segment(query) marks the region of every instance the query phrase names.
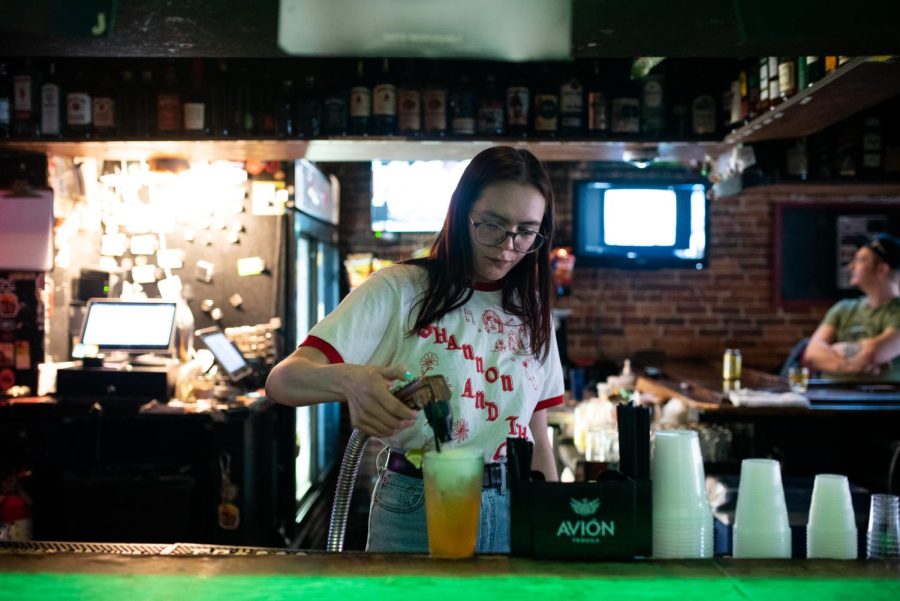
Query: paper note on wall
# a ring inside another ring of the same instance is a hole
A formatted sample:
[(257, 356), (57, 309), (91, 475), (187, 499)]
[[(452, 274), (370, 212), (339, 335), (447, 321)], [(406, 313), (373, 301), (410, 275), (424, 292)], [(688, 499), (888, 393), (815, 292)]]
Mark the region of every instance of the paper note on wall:
[(8, 270), (47, 271), (53, 267), (52, 229), (53, 221), (53, 198), (52, 191), (46, 190), (35, 191), (25, 195), (16, 195), (7, 190), (0, 190), (0, 265), (0, 269)]

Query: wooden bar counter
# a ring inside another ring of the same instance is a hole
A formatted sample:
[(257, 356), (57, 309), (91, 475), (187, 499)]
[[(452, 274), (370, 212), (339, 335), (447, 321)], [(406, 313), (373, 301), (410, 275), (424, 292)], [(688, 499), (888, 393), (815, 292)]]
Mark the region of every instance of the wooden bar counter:
[(137, 555), (90, 552), (0, 549), (0, 599), (89, 599), (93, 600), (152, 599), (203, 601), (215, 599), (348, 599), (437, 600), (566, 599), (679, 599), (702, 598), (719, 600), (838, 599), (897, 600), (900, 596), (900, 561), (754, 560), (637, 561), (632, 563), (568, 563), (530, 560), (499, 555), (480, 556), (470, 560), (431, 560), (427, 556), (351, 553), (291, 552), (274, 549), (244, 549), (173, 545), (170, 554)]

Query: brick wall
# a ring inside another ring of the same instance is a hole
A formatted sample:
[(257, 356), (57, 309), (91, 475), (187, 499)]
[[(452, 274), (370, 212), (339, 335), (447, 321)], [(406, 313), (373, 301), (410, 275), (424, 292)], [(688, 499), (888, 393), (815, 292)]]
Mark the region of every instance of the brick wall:
[[(719, 359), (724, 348), (740, 348), (746, 365), (767, 370), (777, 370), (796, 341), (812, 333), (827, 306), (791, 312), (773, 306), (774, 206), (780, 200), (802, 201), (835, 200), (835, 192), (841, 192), (841, 200), (868, 201), (885, 195), (877, 187), (859, 188), (854, 195), (848, 187), (794, 185), (751, 189), (738, 196), (712, 201), (710, 215), (709, 265), (705, 270), (673, 269), (642, 271), (576, 266), (572, 295), (558, 300), (556, 306), (573, 310), (568, 322), (568, 354), (573, 360), (618, 362), (640, 349), (663, 349), (670, 358), (698, 358)], [(429, 246), (433, 236), (402, 234), (391, 240), (374, 238), (369, 227), (370, 175), (368, 163), (321, 163), (319, 167), (336, 175), (341, 183), (341, 240), (343, 252), (370, 252), (387, 259), (403, 258), (416, 249)], [(571, 180), (589, 176), (595, 165), (584, 163), (548, 163), (548, 167), (557, 197), (557, 245), (571, 244), (572, 206)]]

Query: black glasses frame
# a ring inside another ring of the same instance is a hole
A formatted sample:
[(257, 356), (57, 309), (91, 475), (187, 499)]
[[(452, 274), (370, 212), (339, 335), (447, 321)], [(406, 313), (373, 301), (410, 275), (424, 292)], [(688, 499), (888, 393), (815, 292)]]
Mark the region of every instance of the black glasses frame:
[[(475, 229), (475, 237), (476, 241), (483, 245), (491, 247), (498, 247), (504, 244), (507, 238), (511, 237), (513, 241), (513, 250), (518, 253), (523, 254), (529, 254), (537, 251), (542, 247), (546, 238), (543, 234), (537, 231), (527, 230), (516, 232), (506, 230), (498, 224), (485, 220), (478, 222), (477, 223), (470, 214), (469, 219)], [(482, 225), (489, 225), (499, 229), (504, 232), (504, 236), (498, 241), (492, 244), (479, 239), (478, 232)], [(518, 236), (527, 234), (536, 236), (531, 246), (528, 250), (520, 250), (517, 244)]]

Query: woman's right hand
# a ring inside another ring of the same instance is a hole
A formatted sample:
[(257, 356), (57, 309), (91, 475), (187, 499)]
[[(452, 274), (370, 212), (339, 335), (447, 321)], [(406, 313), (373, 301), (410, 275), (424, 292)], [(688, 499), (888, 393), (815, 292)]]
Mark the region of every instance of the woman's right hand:
[(403, 366), (395, 365), (385, 367), (353, 365), (342, 384), (344, 395), (347, 401), (352, 425), (365, 434), (382, 438), (394, 435), (414, 424), (418, 413), (406, 405), (390, 392), (390, 381), (403, 379), (407, 371)]

